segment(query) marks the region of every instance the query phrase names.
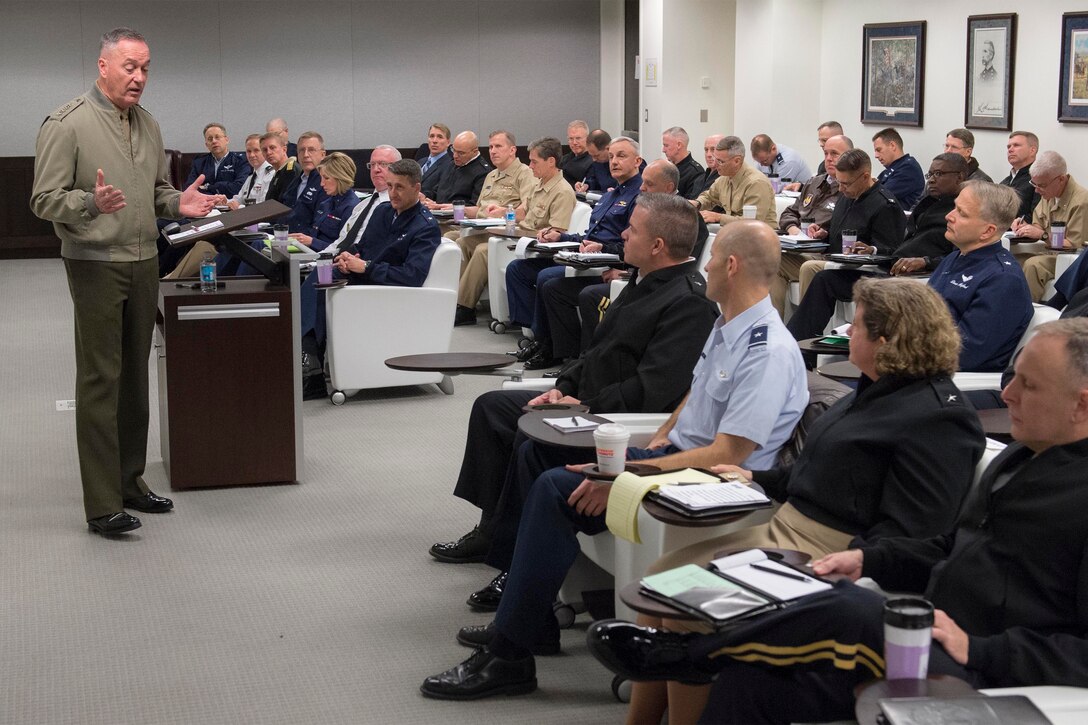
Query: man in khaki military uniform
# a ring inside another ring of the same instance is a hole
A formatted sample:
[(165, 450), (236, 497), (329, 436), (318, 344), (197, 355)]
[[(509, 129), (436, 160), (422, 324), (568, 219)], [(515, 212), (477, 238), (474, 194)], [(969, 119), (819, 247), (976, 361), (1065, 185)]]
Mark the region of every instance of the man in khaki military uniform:
[[(756, 220), (763, 221), (773, 228), (777, 228), (776, 210), (773, 190), (767, 177), (745, 163), (745, 143), (737, 136), (726, 136), (716, 145), (715, 156), (718, 162), (717, 169), (720, 178), (693, 202), (706, 223), (719, 223), (723, 226), (743, 219), (743, 206), (756, 206)], [(717, 206), (725, 210), (721, 213), (710, 211)]]
[[(1041, 198), (1033, 211), (1031, 223), (1027, 223), (1021, 218), (1014, 221), (1012, 231), (1018, 237), (1043, 241), (1050, 245), (1051, 226), (1056, 222), (1065, 223), (1064, 249), (1080, 249), (1086, 240), (1085, 235), (1088, 230), (1088, 190), (1078, 184), (1068, 172), (1064, 158), (1054, 151), (1045, 151), (1038, 154), (1030, 170), (1032, 184)], [(1043, 253), (1032, 255), (1016, 255), (1024, 270), (1033, 301), (1037, 302), (1042, 299), (1047, 283), (1055, 277), (1056, 257), (1052, 254)]]
[(182, 193), (172, 188), (166, 180), (167, 169), (159, 125), (138, 103), (146, 84), (150, 55), (145, 39), (130, 28), (117, 28), (103, 35), (96, 83), (88, 92), (47, 116), (38, 134), (31, 208), (38, 217), (52, 222), (60, 240), (74, 311), (76, 347), (76, 434), (88, 527), (101, 534), (118, 534), (138, 528), (142, 523), (123, 508), (153, 513), (171, 510), (173, 502), (150, 492), (142, 478), (146, 456), (148, 425), (148, 361), (158, 299), (157, 218), (205, 217), (215, 200), (197, 191), (205, 178), (201, 175)]
[[(517, 158), (517, 150), (515, 136), (508, 130), (493, 131), (489, 137), (489, 154), (494, 167), (485, 178), (476, 205), (465, 207), (465, 218), (502, 218), (508, 205), (519, 206), (531, 193), (536, 181), (530, 169)], [(458, 242), (463, 254), (461, 269), (463, 274), (468, 261), (476, 247), (487, 240), (486, 230), (472, 230), (467, 234), (463, 234), (464, 230), (454, 229), (445, 233), (444, 237)], [(442, 204), (436, 208), (452, 208), (452, 204)]]
[[(535, 179), (529, 192), (523, 195), (521, 203), (515, 208), (518, 230), (528, 236), (535, 236), (539, 230), (552, 228), (564, 231), (568, 229), (576, 201), (575, 193), (558, 166), (562, 147), (557, 138), (545, 137), (532, 142), (528, 147), (530, 162), (528, 169)], [(462, 245), (467, 261), (463, 261), (454, 326), (476, 324), (475, 309), (488, 278), (488, 244), (476, 243), (470, 254)], [(505, 213), (505, 205), (500, 208), (483, 209), (481, 200), (482, 216)], [(488, 235), (482, 234), (476, 235), (486, 242)]]

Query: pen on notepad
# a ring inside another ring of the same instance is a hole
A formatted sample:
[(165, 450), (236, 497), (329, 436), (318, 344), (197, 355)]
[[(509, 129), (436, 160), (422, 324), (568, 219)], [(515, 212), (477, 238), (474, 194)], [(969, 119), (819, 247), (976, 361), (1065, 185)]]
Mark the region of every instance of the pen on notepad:
[(754, 569), (779, 576), (796, 580), (806, 583), (810, 583), (811, 580), (805, 576), (798, 574), (787, 573), (787, 572), (753, 563), (750, 566)]

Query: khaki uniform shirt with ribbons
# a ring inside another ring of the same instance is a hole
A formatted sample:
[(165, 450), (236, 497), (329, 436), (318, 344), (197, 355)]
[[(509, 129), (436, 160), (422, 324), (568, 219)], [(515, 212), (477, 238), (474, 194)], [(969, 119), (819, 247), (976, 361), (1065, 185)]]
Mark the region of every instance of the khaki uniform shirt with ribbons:
[(519, 225), (522, 230), (535, 232), (548, 227), (553, 227), (563, 230), (569, 230), (572, 215), (577, 199), (573, 188), (561, 173), (557, 173), (546, 182), (536, 180), (536, 185), (526, 202), (526, 215)]
[(724, 176), (719, 177), (708, 190), (699, 195), (697, 201), (701, 210), (711, 210), (717, 205), (725, 210), (720, 219), (720, 224), (724, 225), (743, 219), (743, 206), (750, 205), (756, 207), (756, 219), (765, 222), (773, 228), (777, 228), (777, 217), (773, 189), (766, 176), (745, 163), (732, 178)]
[(510, 205), (516, 207), (529, 198), (536, 184), (536, 180), (530, 168), (519, 160), (515, 158), (506, 170), (493, 169), (485, 177), (477, 205), (478, 205), (477, 217), (482, 218), (486, 216), (486, 209), (489, 205), (494, 204), (504, 208)]
[(1075, 248), (1079, 248), (1088, 240), (1085, 235), (1088, 231), (1088, 190), (1076, 183), (1070, 174), (1063, 194), (1055, 199), (1040, 199), (1033, 212), (1033, 223), (1049, 234), (1051, 224), (1056, 221), (1066, 223), (1065, 240)]

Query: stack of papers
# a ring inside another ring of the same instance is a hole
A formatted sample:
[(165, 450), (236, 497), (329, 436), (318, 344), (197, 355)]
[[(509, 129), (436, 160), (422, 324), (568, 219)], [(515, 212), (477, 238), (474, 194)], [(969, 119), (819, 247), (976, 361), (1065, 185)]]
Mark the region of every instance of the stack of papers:
[(741, 483), (721, 481), (723, 482), (683, 485), (663, 486), (658, 491), (659, 497), (675, 502), (684, 508), (697, 511), (755, 504), (769, 504), (770, 500), (761, 492)]
[(599, 423), (580, 416), (575, 416), (571, 417), (551, 418), (542, 419), (544, 423), (563, 433), (583, 432), (595, 430), (598, 427)]
[(603, 266), (608, 264), (621, 262), (619, 255), (610, 253), (598, 252), (588, 252), (584, 253), (560, 251), (556, 254), (556, 258), (584, 264)]

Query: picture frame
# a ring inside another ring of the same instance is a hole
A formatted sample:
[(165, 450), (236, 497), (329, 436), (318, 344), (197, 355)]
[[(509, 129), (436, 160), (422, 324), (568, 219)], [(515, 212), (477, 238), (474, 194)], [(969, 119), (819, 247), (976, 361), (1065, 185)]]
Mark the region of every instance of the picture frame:
[(1062, 17), (1062, 33), (1058, 109), (1058, 121), (1065, 123), (1088, 123), (1088, 13), (1065, 13)]
[(861, 120), (863, 124), (922, 126), (923, 116), (926, 21), (908, 21), (895, 23), (867, 24), (863, 26)]
[(967, 23), (967, 39), (964, 127), (969, 128), (1011, 131), (1014, 89), (1017, 13), (970, 16)]

